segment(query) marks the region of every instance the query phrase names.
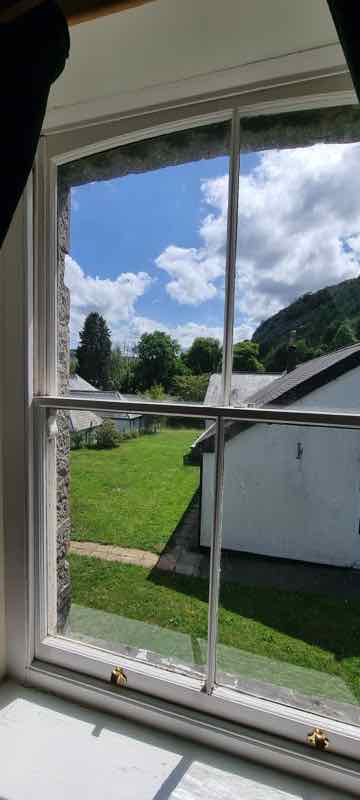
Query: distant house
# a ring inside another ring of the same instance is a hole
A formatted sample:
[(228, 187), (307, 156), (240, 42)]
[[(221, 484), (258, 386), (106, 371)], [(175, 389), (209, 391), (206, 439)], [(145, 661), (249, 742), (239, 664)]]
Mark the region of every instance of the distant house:
[[(234, 372), (232, 375), (230, 399), (230, 404), (237, 407), (247, 402), (250, 397), (271, 383), (277, 378), (281, 376), (279, 373), (256, 373)], [(205, 405), (216, 405), (220, 403), (222, 386), (220, 374), (213, 374), (210, 378), (204, 402)]]
[[(103, 421), (101, 417), (93, 412), (88, 410), (73, 410), (68, 413), (69, 426), (69, 430), (71, 437), (79, 434), (84, 441), (90, 441), (93, 436), (94, 431), (101, 425)], [(70, 394), (74, 394), (78, 395), (82, 393), (86, 395), (97, 390), (77, 375), (74, 376), (70, 378)]]
[[(223, 516), (223, 548), (230, 550), (342, 566), (360, 565), (360, 431), (326, 428), (228, 422), (226, 426), (224, 503)], [(233, 393), (233, 405), (277, 406), (307, 409), (358, 410), (360, 399), (360, 342), (304, 363), (279, 377), (268, 381), (252, 394)], [(214, 479), (214, 425), (210, 425), (197, 440), (192, 449), (193, 455), (201, 460), (202, 467), (200, 544), (208, 547), (211, 539)], [(233, 376), (234, 383), (241, 382), (241, 377)], [(251, 376), (255, 381), (266, 376)]]
[[(105, 418), (109, 418), (113, 421), (118, 432), (123, 433), (127, 433), (135, 431), (139, 432), (145, 428), (147, 421), (144, 415), (136, 413), (129, 413), (124, 411), (118, 412), (107, 412), (102, 410), (100, 415), (92, 415), (101, 421), (97, 424), (101, 424)], [(128, 399), (138, 399), (138, 398), (126, 395), (123, 395), (116, 391), (101, 391), (97, 389), (77, 374), (70, 377), (69, 385), (70, 395), (79, 397), (90, 398), (96, 391), (96, 399), (102, 399), (122, 401)], [(77, 416), (90, 413), (78, 410), (77, 412), (70, 412)]]

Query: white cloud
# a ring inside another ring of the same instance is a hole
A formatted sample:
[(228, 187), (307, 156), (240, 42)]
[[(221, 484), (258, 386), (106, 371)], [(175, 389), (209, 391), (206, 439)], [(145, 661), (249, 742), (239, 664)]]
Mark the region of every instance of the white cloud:
[[(116, 280), (93, 278), (87, 275), (75, 260), (67, 255), (66, 260), (65, 281), (70, 291), (71, 301), (70, 327), (71, 331), (71, 346), (76, 348), (78, 341), (78, 334), (83, 326), (87, 314), (95, 310), (103, 315), (110, 327), (114, 344), (135, 344), (143, 333), (161, 330), (176, 338), (184, 349), (188, 348), (197, 336), (209, 336), (222, 340), (222, 327), (191, 322), (180, 325), (167, 325), (157, 320), (138, 315), (136, 311), (136, 301), (145, 293), (151, 282), (150, 276), (145, 273), (122, 273)], [(238, 338), (244, 338), (249, 335), (249, 328), (245, 325), (236, 330)]]
[(359, 274), (358, 248), (356, 236), (360, 231), (360, 199), (357, 186), (357, 175), (360, 158), (360, 145), (329, 145), (319, 144), (311, 147), (263, 153), (258, 167), (251, 174), (241, 177), (239, 219), (238, 308), (253, 327), (305, 292), (313, 291)]
[(94, 310), (101, 313), (105, 318), (112, 332), (114, 342), (126, 339), (127, 330), (132, 328), (134, 319), (136, 302), (145, 292), (152, 282), (150, 277), (146, 272), (132, 273), (122, 273), (114, 280), (106, 278), (93, 278), (85, 273), (78, 263), (69, 256), (66, 256), (65, 282), (70, 291), (71, 301), (71, 317), (70, 322), (72, 346), (76, 346), (79, 331), (82, 327), (87, 314)]
[(201, 248), (185, 248), (173, 245), (168, 246), (159, 256), (156, 260), (157, 266), (167, 272), (171, 279), (166, 285), (166, 289), (170, 297), (181, 304), (196, 305), (212, 299), (217, 295), (219, 290), (218, 281), (224, 274), (225, 264), (227, 190), (226, 179), (221, 177), (210, 181), (203, 181), (201, 187), (206, 206), (213, 209), (202, 221), (199, 232), (202, 243)]
[[(178, 340), (184, 349), (188, 349), (191, 345), (194, 339), (198, 337), (211, 337), (219, 340), (222, 345), (223, 337), (223, 326), (212, 326), (191, 322), (183, 325), (176, 326), (169, 330), (172, 336)], [(251, 335), (251, 330), (246, 324), (237, 326), (234, 331), (234, 340), (236, 341), (247, 338)]]
[[(359, 144), (341, 145), (318, 144), (312, 147), (278, 151), (274, 150), (260, 154), (260, 163), (252, 172), (240, 177), (239, 216), (239, 240), (237, 270), (237, 313), (250, 332), (263, 320), (275, 313), (301, 294), (359, 275), (360, 241), (360, 197), (358, 189), (358, 173), (360, 158)], [(210, 212), (203, 219), (199, 232), (201, 240), (201, 247), (188, 249), (169, 244), (155, 262), (172, 277), (166, 288), (170, 296), (182, 304), (197, 305), (222, 294), (225, 258), (228, 177), (223, 176), (201, 183), (204, 200)]]
[[(237, 327), (234, 339), (249, 338), (257, 325), (302, 294), (358, 275), (360, 259), (360, 195), (358, 189), (360, 145), (318, 145), (312, 147), (260, 153), (258, 167), (240, 177), (239, 220), (239, 243), (237, 267)], [(196, 336), (212, 336), (222, 340), (222, 327), (191, 321), (181, 325), (176, 323), (176, 309), (172, 326), (138, 315), (136, 305), (153, 281), (148, 272), (120, 273), (116, 280), (89, 277), (70, 256), (66, 265), (66, 281), (71, 291), (71, 322), (73, 347), (88, 312), (96, 310), (103, 314), (111, 329), (114, 343), (135, 343), (144, 332), (159, 329), (168, 332), (187, 349)], [(201, 186), (205, 210), (199, 229), (200, 243), (199, 248), (186, 248), (171, 242), (156, 259), (156, 265), (169, 276), (165, 288), (170, 298), (180, 304), (195, 308), (201, 304), (223, 296), (225, 257), (228, 177), (222, 176), (203, 182)]]

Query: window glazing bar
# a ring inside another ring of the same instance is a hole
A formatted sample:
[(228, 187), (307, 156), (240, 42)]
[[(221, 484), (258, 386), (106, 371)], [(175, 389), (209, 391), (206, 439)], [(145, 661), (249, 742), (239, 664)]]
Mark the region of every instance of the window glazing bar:
[(37, 396), (33, 398), (33, 406), (59, 410), (93, 410), (96, 414), (102, 411), (137, 412), (168, 416), (194, 417), (206, 420), (222, 417), (226, 419), (245, 423), (282, 424), (309, 426), (319, 426), (350, 429), (360, 429), (360, 412), (354, 409), (334, 411), (303, 410), (291, 408), (278, 408), (266, 407), (262, 408), (222, 406), (223, 405), (209, 406), (187, 403), (182, 404), (157, 402), (97, 400), (64, 396)]
[(215, 465), (215, 481), (213, 523), (210, 564), (209, 583), (208, 626), (207, 671), (205, 687), (208, 696), (212, 693), (215, 684), (218, 616), (221, 558), (222, 530), (224, 475), (224, 418), (218, 418), (216, 424)]
[(222, 399), (225, 406), (230, 404), (232, 372), (233, 352), (234, 316), (236, 279), (236, 264), (237, 242), (238, 212), (239, 179), (240, 161), (240, 115), (238, 110), (234, 110), (232, 120), (229, 178), (228, 197), (227, 232), (226, 252), (225, 293), (222, 374)]
[[(225, 406), (229, 406), (231, 393), (233, 350), (234, 315), (235, 301), (237, 235), (238, 217), (238, 203), (240, 156), (240, 116), (238, 111), (234, 110), (232, 118), (228, 197), (225, 287), (224, 325), (223, 342), (222, 379), (222, 401)], [(208, 696), (212, 693), (215, 684), (217, 643), (219, 597), (220, 587), (224, 479), (224, 451), (225, 441), (224, 437), (225, 421), (223, 417), (218, 417), (216, 422), (214, 495), (213, 526), (211, 548), (209, 583), (208, 628), (207, 672), (205, 687)]]

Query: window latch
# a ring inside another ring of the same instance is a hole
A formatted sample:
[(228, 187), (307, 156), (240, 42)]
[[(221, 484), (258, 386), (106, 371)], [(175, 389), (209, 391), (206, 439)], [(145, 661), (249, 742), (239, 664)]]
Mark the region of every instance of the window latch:
[(116, 687), (125, 688), (127, 685), (127, 678), (125, 673), (122, 667), (118, 666), (113, 669), (111, 674), (110, 679), (111, 684), (118, 686)]
[(48, 409), (47, 418), (47, 431), (49, 441), (55, 440), (58, 434), (57, 417), (57, 410)]
[(329, 740), (324, 731), (319, 728), (315, 728), (307, 737), (307, 743), (312, 747), (319, 750), (324, 750), (328, 749), (329, 745)]

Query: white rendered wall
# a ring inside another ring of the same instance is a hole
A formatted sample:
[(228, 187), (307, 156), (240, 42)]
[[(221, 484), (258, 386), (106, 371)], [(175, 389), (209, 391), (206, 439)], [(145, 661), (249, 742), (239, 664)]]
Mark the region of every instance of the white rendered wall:
[[(227, 443), (225, 450), (225, 475), (223, 537), (223, 548), (326, 564), (348, 566), (360, 561), (360, 432), (273, 425), (257, 425), (249, 428)], [(360, 394), (360, 370), (356, 369), (313, 393), (296, 405), (329, 408), (355, 408)], [(201, 544), (208, 545), (210, 541), (214, 454), (205, 454), (203, 469)], [(297, 458), (299, 445), (302, 449), (301, 458)]]
[(326, 385), (314, 391), (292, 405), (292, 407), (297, 408), (316, 409), (320, 408), (328, 410), (350, 410), (359, 412), (360, 408), (360, 368), (356, 368), (343, 375)]

